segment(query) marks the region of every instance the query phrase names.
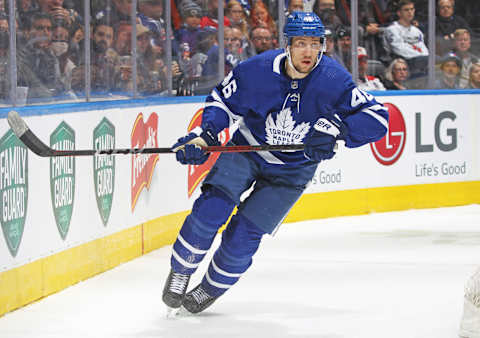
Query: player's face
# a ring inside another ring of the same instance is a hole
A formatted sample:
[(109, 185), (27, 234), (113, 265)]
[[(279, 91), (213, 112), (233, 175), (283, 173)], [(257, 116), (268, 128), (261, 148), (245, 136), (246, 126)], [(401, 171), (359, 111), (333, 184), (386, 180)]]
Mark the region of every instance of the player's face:
[(290, 48), (291, 58), (293, 64), (297, 71), (301, 73), (309, 73), (316, 64), (318, 55), (322, 47), (319, 37), (294, 37)]

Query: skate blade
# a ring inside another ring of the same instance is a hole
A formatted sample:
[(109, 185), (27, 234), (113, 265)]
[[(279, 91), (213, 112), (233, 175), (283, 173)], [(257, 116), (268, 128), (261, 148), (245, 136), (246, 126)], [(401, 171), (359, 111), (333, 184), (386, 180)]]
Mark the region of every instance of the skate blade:
[(189, 317), (194, 316), (194, 314), (190, 312), (182, 306), (178, 309), (177, 316), (182, 317)]
[(179, 312), (180, 308), (172, 308), (167, 306), (166, 318), (168, 319), (172, 319), (177, 317)]

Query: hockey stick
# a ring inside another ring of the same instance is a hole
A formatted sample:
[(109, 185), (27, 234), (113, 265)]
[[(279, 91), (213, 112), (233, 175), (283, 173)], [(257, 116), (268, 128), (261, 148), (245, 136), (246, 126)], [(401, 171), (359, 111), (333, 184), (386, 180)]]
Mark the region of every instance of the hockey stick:
[[(44, 157), (73, 156), (115, 155), (116, 154), (153, 154), (174, 153), (171, 148), (128, 148), (97, 150), (56, 150), (51, 148), (41, 141), (29, 128), (25, 122), (16, 111), (10, 111), (7, 119), (11, 128), (17, 137), (33, 152), (39, 156)], [(287, 151), (304, 150), (304, 144), (291, 144), (289, 145), (269, 145), (247, 146), (242, 145), (236, 146), (211, 146), (204, 148), (208, 152), (245, 152), (268, 151)]]

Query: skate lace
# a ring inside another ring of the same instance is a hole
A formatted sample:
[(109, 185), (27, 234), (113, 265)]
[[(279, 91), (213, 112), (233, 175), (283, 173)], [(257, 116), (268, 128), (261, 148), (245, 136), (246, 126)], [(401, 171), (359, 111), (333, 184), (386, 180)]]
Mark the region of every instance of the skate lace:
[(191, 294), (192, 296), (198, 304), (200, 304), (212, 298), (203, 288), (199, 287), (199, 288), (193, 291), (192, 292)]
[(179, 294), (183, 294), (184, 291), (188, 283), (189, 277), (190, 276), (178, 273), (173, 272), (171, 282), (169, 287), (170, 291)]

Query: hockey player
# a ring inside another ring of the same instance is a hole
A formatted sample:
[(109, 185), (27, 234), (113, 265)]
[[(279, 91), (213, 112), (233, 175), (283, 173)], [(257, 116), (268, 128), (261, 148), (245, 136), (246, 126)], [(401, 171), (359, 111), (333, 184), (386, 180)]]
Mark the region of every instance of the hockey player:
[[(235, 284), (252, 263), (252, 257), (257, 250), (264, 234), (272, 234), (301, 195), (314, 174), (319, 163), (334, 157), (336, 140), (344, 140), (347, 147), (357, 147), (381, 139), (387, 130), (388, 114), (384, 106), (376, 101), (374, 97), (356, 88), (349, 73), (335, 61), (323, 55), (325, 48), (324, 25), (314, 13), (295, 12), (288, 16), (284, 31), (288, 43), (285, 50), (268, 51), (240, 63), (207, 97), (201, 126), (179, 140), (173, 146), (177, 160), (183, 164), (201, 164), (210, 156), (201, 148), (208, 145), (218, 145), (217, 133), (237, 122), (238, 130), (232, 135), (232, 143), (239, 145), (278, 144), (304, 144), (304, 151), (243, 153), (222, 153), (203, 183), (201, 196), (194, 203), (191, 214), (187, 217), (173, 246), (171, 270), (163, 290), (163, 300), (169, 308), (183, 308), (192, 313), (201, 312)], [(232, 218), (222, 236), (221, 244), (214, 254), (203, 280), (192, 290), (186, 293), (189, 280), (209, 249), (218, 230), (228, 219), (235, 206), (239, 209)], [(240, 196), (254, 184), (254, 188), (246, 199), (241, 203)]]

